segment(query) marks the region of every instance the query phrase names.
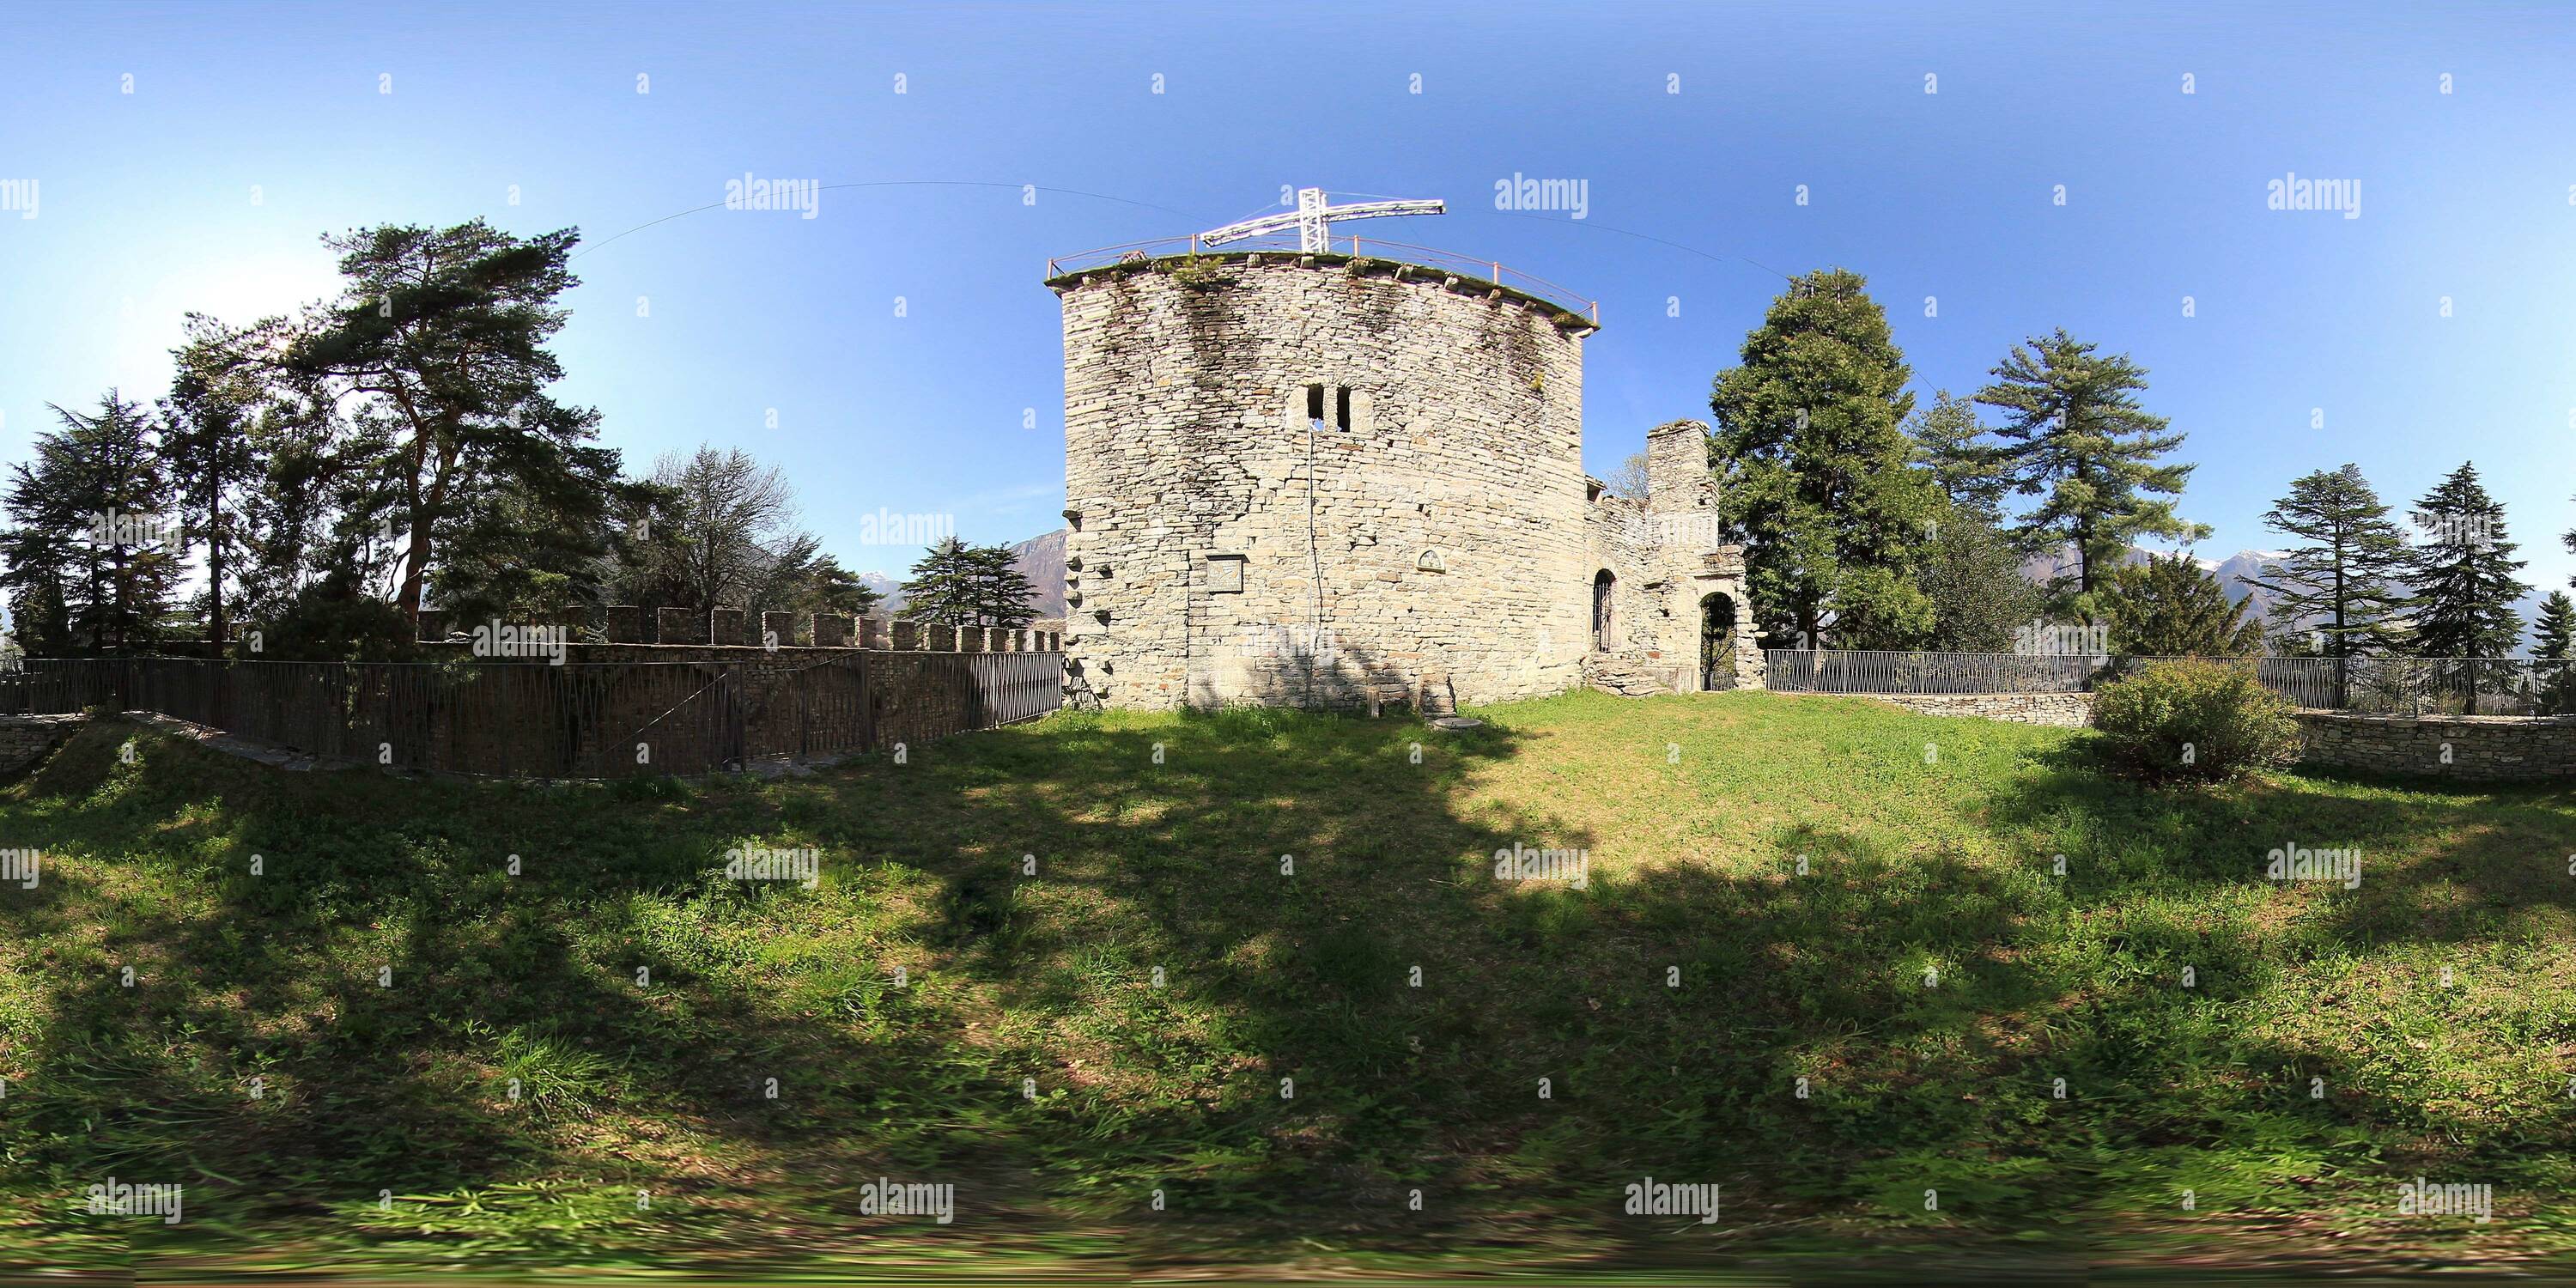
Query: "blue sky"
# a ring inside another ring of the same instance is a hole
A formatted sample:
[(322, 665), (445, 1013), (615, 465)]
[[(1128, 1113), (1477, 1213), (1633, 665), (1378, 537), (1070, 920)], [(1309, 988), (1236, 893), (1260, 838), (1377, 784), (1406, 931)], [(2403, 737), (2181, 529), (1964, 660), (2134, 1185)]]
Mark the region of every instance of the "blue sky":
[[(0, 213), (0, 456), (18, 460), (49, 404), (160, 391), (185, 309), (246, 321), (327, 291), (326, 229), (484, 217), (521, 234), (576, 225), (587, 239), (561, 352), (570, 399), (595, 406), (633, 469), (701, 442), (741, 447), (788, 468), (812, 527), (855, 568), (901, 573), (918, 548), (858, 544), (865, 514), (951, 512), (968, 540), (1017, 541), (1061, 522), (1060, 314), (1040, 282), (1049, 255), (1208, 227), (1272, 208), (1284, 186), (1447, 199), (1449, 215), (1350, 228), (1501, 261), (1599, 299), (1605, 327), (1587, 343), (1587, 463), (1606, 473), (1659, 421), (1707, 414), (1707, 390), (1788, 272), (1839, 264), (1869, 276), (1923, 392), (1973, 389), (2014, 341), (2061, 326), (2149, 368), (2148, 407), (2190, 434), (2186, 515), (2216, 525), (2202, 555), (2278, 546), (2258, 517), (2295, 474), (2356, 460), (2390, 501), (2410, 501), (2464, 459), (2478, 463), (2544, 586), (2576, 572), (2555, 535), (2576, 523), (2576, 11), (2564, 7), (2176, 6), (2146, 17), (2087, 6), (1463, 5), (1390, 16), (1350, 6), (312, 6), (20, 6), (0, 55), (0, 179), (36, 179), (37, 217)], [(712, 202), (741, 176), (889, 186), (824, 190), (816, 216), (714, 209), (637, 227)], [(1585, 218), (1496, 211), (1494, 183), (1514, 175), (1584, 181)], [(2292, 174), (2357, 182), (2359, 215), (2266, 209), (2266, 183)]]

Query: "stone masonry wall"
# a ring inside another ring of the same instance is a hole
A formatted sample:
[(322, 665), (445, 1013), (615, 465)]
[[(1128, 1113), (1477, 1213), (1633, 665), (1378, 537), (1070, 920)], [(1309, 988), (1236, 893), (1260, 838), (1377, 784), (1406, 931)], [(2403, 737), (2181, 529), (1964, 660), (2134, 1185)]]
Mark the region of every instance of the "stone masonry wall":
[(2064, 727), (2088, 727), (2092, 722), (2095, 694), (2088, 692), (2065, 693), (2015, 693), (1944, 695), (1867, 695), (1877, 700), (1927, 715), (1964, 716)]
[(0, 717), (0, 777), (13, 775), (40, 760), (85, 722), (85, 717), (74, 715), (16, 715)]
[(1581, 339), (1589, 324), (1517, 294), (1455, 283), (1434, 269), (1273, 253), (1208, 258), (1175, 272), (1170, 262), (1061, 280), (1066, 359), (1068, 679), (1076, 700), (1131, 708), (1268, 702), (1355, 706), (1380, 693), (1439, 682), (1466, 703), (1559, 692), (1577, 682), (1589, 607), (1581, 452)]
[[(1715, 596), (1735, 618), (1735, 630), (1713, 643), (1730, 664), (1718, 668), (1718, 687), (1761, 688), (1762, 656), (1750, 627), (1741, 547), (1719, 545), (1713, 481), (1707, 468), (1706, 425), (1686, 419), (1654, 428), (1648, 435), (1649, 498), (1643, 503), (1603, 491), (1590, 502), (1584, 514), (1588, 555), (1587, 591), (1603, 572), (1611, 574), (1611, 646), (1587, 660), (1587, 677), (1597, 687), (1631, 695), (1661, 691), (1700, 692), (1709, 659), (1703, 656), (1703, 607)], [(1591, 640), (1590, 601), (1583, 627)]]
[(2478, 781), (2518, 781), (2576, 777), (2576, 717), (2389, 716), (2319, 711), (2299, 712), (2304, 763), (2402, 775)]
[[(2304, 709), (2295, 714), (2301, 731), (2301, 764), (2407, 776), (2493, 782), (2576, 778), (2576, 716), (2544, 717), (2478, 716), (2400, 716)], [(2081, 728), (2092, 723), (2094, 693), (2025, 693), (1950, 695), (1859, 695), (1929, 715), (1964, 716)]]

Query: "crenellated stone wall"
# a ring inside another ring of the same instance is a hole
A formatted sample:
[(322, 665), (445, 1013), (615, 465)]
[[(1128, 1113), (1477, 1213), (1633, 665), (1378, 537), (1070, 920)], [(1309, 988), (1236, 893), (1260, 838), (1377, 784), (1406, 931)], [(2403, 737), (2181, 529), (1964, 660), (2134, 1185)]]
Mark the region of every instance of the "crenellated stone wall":
[[(1734, 583), (1699, 561), (1717, 552), (1653, 543), (1608, 550), (1612, 521), (1582, 471), (1581, 348), (1592, 324), (1541, 300), (1416, 265), (1270, 252), (1126, 266), (1051, 280), (1062, 300), (1066, 367), (1068, 694), (1073, 703), (1155, 708), (1255, 703), (1358, 707), (1401, 695), (1429, 707), (1553, 694), (1582, 682), (1590, 653), (1594, 573), (1609, 565), (1634, 597), (1622, 646), (1668, 655), (1697, 678), (1696, 586)], [(1694, 503), (1677, 484), (1674, 506)]]
[[(741, 609), (717, 608), (703, 614), (680, 608), (659, 608), (652, 638), (646, 638), (642, 608), (612, 604), (593, 614), (575, 608), (554, 614), (547, 623), (501, 623), (507, 627), (560, 623), (568, 629), (567, 646), (583, 650), (620, 646), (698, 649), (712, 648), (839, 649), (1025, 652), (1050, 652), (1062, 649), (1063, 620), (1039, 619), (1024, 627), (927, 630), (922, 623), (898, 622), (891, 633), (883, 620), (843, 615), (766, 612), (753, 620)], [(438, 610), (422, 611), (417, 641), (431, 644), (472, 643), (478, 623), (452, 623)], [(238, 640), (256, 627), (239, 623), (234, 630)]]

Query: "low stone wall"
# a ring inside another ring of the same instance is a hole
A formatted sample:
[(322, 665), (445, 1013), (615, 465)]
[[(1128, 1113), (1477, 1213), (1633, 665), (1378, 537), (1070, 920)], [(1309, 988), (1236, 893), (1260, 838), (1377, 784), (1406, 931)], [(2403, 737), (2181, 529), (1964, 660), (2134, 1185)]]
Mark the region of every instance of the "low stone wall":
[(2534, 717), (2490, 716), (2394, 716), (2311, 710), (2298, 713), (2302, 739), (2302, 763), (2399, 775), (2478, 781), (2528, 781), (2576, 777), (2576, 716)]
[(1964, 716), (2063, 727), (2084, 727), (2091, 724), (2095, 694), (2088, 692), (2062, 693), (2018, 693), (1946, 695), (1861, 695), (1927, 715)]
[[(2309, 709), (2295, 713), (2301, 732), (2301, 764), (2416, 777), (2488, 782), (2533, 781), (2576, 778), (2576, 716), (2540, 717), (2490, 716), (2399, 716)], [(1965, 716), (2067, 727), (2083, 727), (2092, 724), (2094, 693), (2059, 693), (1940, 695), (1796, 695), (1862, 697), (1930, 715)]]
[(80, 727), (86, 718), (78, 715), (0, 715), (0, 777), (14, 775), (49, 754), (52, 749)]

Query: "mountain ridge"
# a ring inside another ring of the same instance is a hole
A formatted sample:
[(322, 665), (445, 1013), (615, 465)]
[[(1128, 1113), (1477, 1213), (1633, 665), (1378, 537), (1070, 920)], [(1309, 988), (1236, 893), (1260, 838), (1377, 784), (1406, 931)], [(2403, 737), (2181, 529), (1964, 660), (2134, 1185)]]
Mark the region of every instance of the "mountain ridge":
[[(1065, 613), (1064, 558), (1068, 529), (1061, 528), (1009, 545), (1014, 567), (1029, 581), (1032, 591), (1029, 601), (1040, 619), (1061, 619)], [(879, 572), (862, 572), (856, 579), (883, 597), (870, 615), (882, 618), (899, 616), (906, 602), (901, 577)]]

